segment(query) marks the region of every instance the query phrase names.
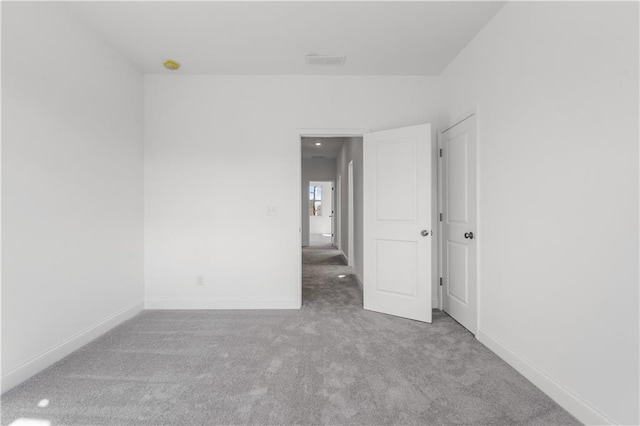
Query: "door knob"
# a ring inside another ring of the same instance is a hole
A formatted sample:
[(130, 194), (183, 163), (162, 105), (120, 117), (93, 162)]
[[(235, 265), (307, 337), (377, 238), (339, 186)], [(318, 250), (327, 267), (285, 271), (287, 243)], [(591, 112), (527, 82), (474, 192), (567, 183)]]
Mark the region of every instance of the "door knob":
[(421, 233), (421, 235), (425, 237), (429, 235), (429, 232), (426, 230), (422, 230)]
[(467, 239), (473, 239), (474, 237), (474, 236), (473, 232), (467, 232), (469, 233), (465, 233), (464, 236)]

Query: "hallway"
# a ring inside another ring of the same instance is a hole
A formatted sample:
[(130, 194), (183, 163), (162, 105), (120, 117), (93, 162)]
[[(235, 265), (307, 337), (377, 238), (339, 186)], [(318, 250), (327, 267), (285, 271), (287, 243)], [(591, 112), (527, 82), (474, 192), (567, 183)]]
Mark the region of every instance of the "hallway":
[[(326, 246), (303, 249), (303, 308), (299, 310), (177, 311), (147, 310), (2, 396), (2, 425), (8, 424), (19, 418), (42, 419), (54, 424), (182, 425), (241, 424), (360, 424), (377, 425), (400, 424), (579, 424), (576, 420), (447, 316), (437, 311), (432, 325), (362, 310), (362, 293), (337, 250)], [(44, 398), (50, 401), (46, 407), (37, 407)]]

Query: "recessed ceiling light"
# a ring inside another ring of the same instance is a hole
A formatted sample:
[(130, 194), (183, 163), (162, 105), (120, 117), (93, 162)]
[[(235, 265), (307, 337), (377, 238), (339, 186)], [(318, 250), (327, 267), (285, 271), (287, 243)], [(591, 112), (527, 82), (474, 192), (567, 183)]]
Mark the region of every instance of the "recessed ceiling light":
[(320, 142), (316, 142), (315, 144), (316, 146), (320, 146), (323, 144)]
[(337, 277), (342, 278), (346, 277), (346, 275), (342, 274), (341, 274)]
[(173, 60), (168, 60), (164, 62), (163, 65), (166, 69), (173, 70), (177, 70), (180, 68), (180, 64), (177, 62)]

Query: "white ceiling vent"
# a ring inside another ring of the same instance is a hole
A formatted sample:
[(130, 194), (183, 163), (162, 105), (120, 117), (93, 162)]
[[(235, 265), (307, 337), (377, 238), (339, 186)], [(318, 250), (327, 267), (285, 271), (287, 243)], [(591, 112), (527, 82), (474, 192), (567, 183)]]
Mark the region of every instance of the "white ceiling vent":
[(346, 56), (341, 56), (319, 55), (306, 55), (305, 58), (308, 65), (338, 66), (343, 66), (346, 60)]

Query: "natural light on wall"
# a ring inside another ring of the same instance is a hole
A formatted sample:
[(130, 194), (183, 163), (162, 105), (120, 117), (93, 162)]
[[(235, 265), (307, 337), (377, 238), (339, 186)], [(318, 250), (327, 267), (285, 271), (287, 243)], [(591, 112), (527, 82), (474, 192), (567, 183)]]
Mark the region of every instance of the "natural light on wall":
[(322, 216), (322, 186), (318, 185), (310, 185), (309, 190), (309, 216)]

